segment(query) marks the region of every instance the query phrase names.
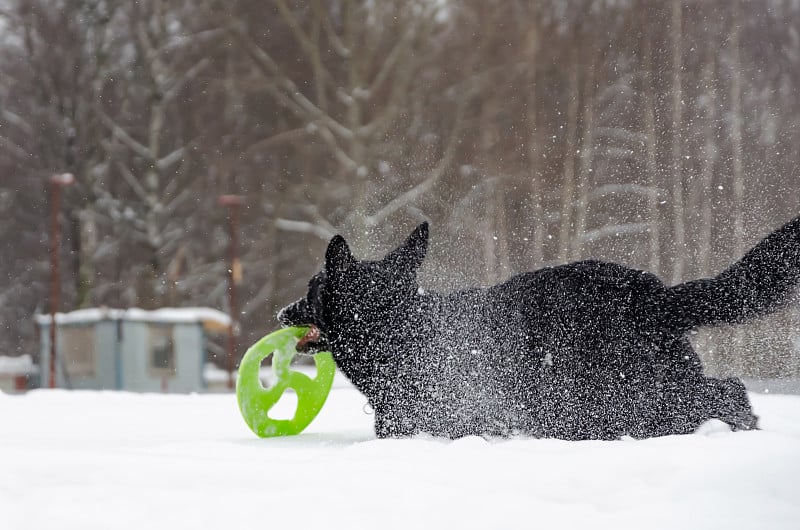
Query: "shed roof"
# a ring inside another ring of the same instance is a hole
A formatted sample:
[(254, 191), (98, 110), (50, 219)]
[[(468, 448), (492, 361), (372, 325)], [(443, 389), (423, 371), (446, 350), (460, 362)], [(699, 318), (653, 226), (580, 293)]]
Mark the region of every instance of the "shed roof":
[[(200, 323), (207, 331), (216, 333), (227, 331), (230, 324), (230, 316), (216, 309), (204, 307), (161, 308), (154, 310), (146, 310), (138, 308), (120, 309), (102, 307), (77, 310), (65, 313), (55, 313), (57, 325), (92, 323), (107, 320), (118, 320), (139, 321), (159, 323)], [(52, 317), (48, 314), (39, 314), (35, 317), (38, 324), (43, 325), (49, 325)]]
[(0, 375), (25, 375), (38, 373), (39, 369), (33, 362), (32, 358), (29, 354), (24, 354), (16, 357), (0, 356)]

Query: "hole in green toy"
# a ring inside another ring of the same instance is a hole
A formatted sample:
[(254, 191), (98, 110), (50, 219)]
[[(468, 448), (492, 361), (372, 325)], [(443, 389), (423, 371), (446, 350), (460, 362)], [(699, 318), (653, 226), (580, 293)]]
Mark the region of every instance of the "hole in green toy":
[(297, 361), (297, 358), (294, 359), (291, 365), (292, 369), (306, 374), (309, 378), (314, 379), (316, 378), (318, 373), (316, 365), (313, 360), (310, 356), (308, 361)]
[(271, 366), (273, 354), (270, 354), (261, 361), (259, 369), (259, 381), (263, 389), (268, 389), (274, 386), (277, 382), (277, 378), (273, 371)]
[(272, 420), (288, 420), (293, 419), (296, 413), (298, 404), (298, 398), (296, 392), (289, 388), (284, 391), (275, 405), (269, 410), (268, 415)]

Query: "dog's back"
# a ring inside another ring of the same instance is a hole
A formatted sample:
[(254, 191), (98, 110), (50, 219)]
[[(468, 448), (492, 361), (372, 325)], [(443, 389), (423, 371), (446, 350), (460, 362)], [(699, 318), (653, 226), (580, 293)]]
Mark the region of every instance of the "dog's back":
[[(596, 261), (584, 261), (523, 274), (481, 292), (456, 293), (447, 297), (449, 308), (438, 313), (441, 319), (436, 328), (448, 330), (448, 340), (435, 349), (458, 366), (465, 357), (471, 359), (465, 364), (473, 374), (481, 372), (490, 379), (487, 386), (496, 390), (493, 401), (499, 409), (494, 417), (503, 417), (508, 431), (540, 436), (574, 439), (595, 438), (616, 438), (622, 435), (647, 436), (663, 432), (689, 431), (699, 422), (688, 418), (686, 412), (671, 410), (656, 398), (659, 391), (676, 391), (676, 382), (691, 380), (693, 385), (703, 376), (699, 359), (680, 333), (663, 326), (653, 309), (652, 300), (664, 296), (666, 288), (656, 276), (616, 264)], [(686, 426), (670, 425), (663, 417), (672, 415), (686, 419)], [(436, 365), (427, 361), (420, 368), (427, 369)]]
[(663, 409), (645, 405), (654, 402), (659, 380), (685, 380), (687, 375), (701, 377), (700, 361), (678, 332), (668, 337), (648, 311), (654, 297), (663, 296), (666, 287), (654, 275), (611, 263), (587, 261), (521, 274), (493, 287), (457, 292), (444, 296), (433, 293), (425, 296), (420, 306), (427, 310), (399, 317), (420, 320), (413, 327), (418, 333), (403, 336), (394, 355), (400, 380), (422, 388), (398, 388), (404, 384), (393, 380), (393, 394), (413, 395), (401, 410), (390, 413), (392, 427), (401, 424), (411, 431), (454, 437), (472, 434), (504, 434), (515, 433), (566, 438), (615, 438), (625, 434), (644, 436), (652, 434)]

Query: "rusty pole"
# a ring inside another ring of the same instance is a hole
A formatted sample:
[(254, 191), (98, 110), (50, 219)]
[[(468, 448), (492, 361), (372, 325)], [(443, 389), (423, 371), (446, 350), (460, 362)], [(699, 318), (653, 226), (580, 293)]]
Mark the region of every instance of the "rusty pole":
[(221, 195), (219, 199), (219, 204), (228, 208), (229, 243), (228, 248), (228, 285), (230, 320), (228, 332), (226, 365), (228, 373), (228, 389), (234, 389), (234, 379), (233, 374), (235, 362), (235, 351), (236, 347), (235, 336), (238, 320), (237, 286), (241, 281), (242, 274), (240, 261), (237, 254), (238, 242), (238, 226), (239, 210), (243, 202), (243, 197), (236, 195)]
[(50, 253), (51, 286), (50, 299), (50, 310), (51, 316), (50, 333), (49, 379), (48, 384), (49, 388), (56, 388), (56, 314), (59, 305), (60, 283), (59, 267), (60, 241), (60, 226), (59, 219), (62, 188), (74, 181), (73, 175), (69, 173), (51, 175), (49, 180), (51, 199), (51, 220)]

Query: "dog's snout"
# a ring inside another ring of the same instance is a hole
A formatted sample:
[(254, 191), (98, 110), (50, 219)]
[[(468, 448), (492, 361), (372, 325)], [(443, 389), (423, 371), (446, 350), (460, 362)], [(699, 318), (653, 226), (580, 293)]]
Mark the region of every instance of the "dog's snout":
[(285, 308), (280, 309), (277, 314), (277, 319), (281, 325), (286, 325), (286, 315), (287, 307), (283, 307)]
[(285, 326), (293, 326), (307, 324), (303, 320), (305, 301), (301, 299), (281, 309), (277, 314), (277, 318), (280, 323)]
[(292, 305), (283, 308), (277, 313), (277, 318), (281, 325), (287, 326), (291, 326), (291, 317), (290, 317), (292, 310)]

